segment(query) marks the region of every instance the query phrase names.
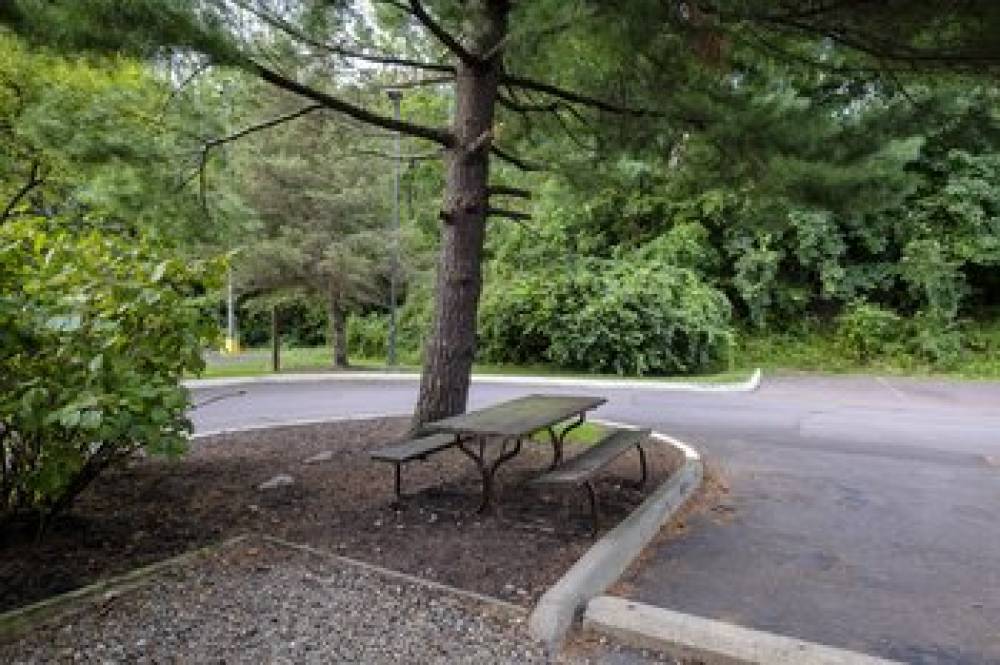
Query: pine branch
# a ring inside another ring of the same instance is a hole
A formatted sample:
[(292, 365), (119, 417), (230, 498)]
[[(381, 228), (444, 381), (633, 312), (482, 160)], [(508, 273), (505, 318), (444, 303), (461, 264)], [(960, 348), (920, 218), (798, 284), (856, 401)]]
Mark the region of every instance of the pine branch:
[(541, 167), (537, 165), (519, 158), (495, 145), (491, 145), (490, 152), (501, 160), (510, 164), (523, 171), (531, 172), (542, 171)]
[(493, 185), (488, 188), (488, 195), (493, 196), (509, 196), (526, 199), (530, 199), (533, 195), (529, 190), (505, 185)]
[(480, 66), (484, 61), (472, 53), (453, 35), (434, 19), (419, 0), (409, 0), (408, 5), (396, 0), (376, 0), (383, 3), (387, 4), (413, 16), (422, 25), (447, 49), (465, 63), (471, 66)]
[(533, 218), (530, 214), (511, 210), (496, 208), (487, 208), (487, 216), (499, 217), (509, 219), (514, 221), (523, 222), (529, 221)]
[(524, 104), (502, 94), (498, 94), (497, 100), (501, 105), (514, 111), (522, 114), (540, 112), (555, 112), (559, 108), (560, 102), (552, 102), (544, 104)]
[(437, 143), (445, 147), (452, 147), (455, 143), (454, 136), (446, 130), (395, 119), (389, 116), (379, 114), (321, 91), (302, 84), (258, 63), (251, 63), (250, 66), (259, 77), (275, 86), (314, 101), (322, 106), (353, 118), (361, 122)]
[(570, 102), (617, 114), (639, 116), (662, 116), (663, 114), (655, 111), (623, 106), (592, 97), (576, 92), (563, 89), (554, 85), (519, 76), (504, 74), (501, 78), (501, 84), (514, 88), (518, 88), (537, 92)]
[(44, 182), (44, 178), (40, 174), (40, 164), (33, 160), (27, 181), (15, 194), (8, 202), (0, 216), (0, 224), (4, 223), (11, 215), (16, 205), (35, 188)]
[(371, 85), (370, 88), (376, 90), (398, 90), (437, 85), (447, 83), (451, 83), (455, 80), (453, 75), (446, 75), (444, 76), (430, 77), (418, 79), (405, 80), (397, 83), (389, 83), (385, 84)]
[(204, 145), (202, 151), (204, 153), (213, 148), (220, 145), (237, 140), (255, 132), (274, 127), (307, 114), (325, 107), (321, 104), (311, 104), (297, 110), (269, 120), (249, 126), (243, 129), (228, 135), (209, 140)]
[(442, 153), (440, 150), (428, 151), (429, 152), (397, 155), (393, 153), (369, 149), (357, 149), (347, 151), (349, 155), (368, 156), (392, 160), (408, 161), (410, 162), (425, 161), (442, 158)]
[(252, 125), (233, 133), (207, 141), (202, 147), (197, 171), (199, 180), (199, 199), (206, 218), (210, 217), (207, 199), (207, 162), (210, 151), (214, 148), (239, 139), (256, 132), (271, 128), (300, 117), (317, 110), (324, 108), (322, 104), (311, 104), (289, 113)]
[(264, 22), (294, 38), (300, 42), (321, 50), (348, 58), (377, 64), (398, 66), (429, 71), (448, 73), (454, 73), (454, 67), (447, 64), (424, 62), (408, 58), (368, 53), (342, 44), (332, 44), (315, 39), (296, 26), (281, 17), (260, 10), (243, 0), (230, 0), (236, 5)]

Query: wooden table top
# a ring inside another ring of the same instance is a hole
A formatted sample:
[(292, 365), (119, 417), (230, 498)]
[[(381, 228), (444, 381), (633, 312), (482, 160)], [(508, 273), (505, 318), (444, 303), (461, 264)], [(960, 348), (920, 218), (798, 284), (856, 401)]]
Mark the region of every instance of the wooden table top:
[(427, 424), (427, 430), (460, 434), (489, 435), (520, 438), (596, 408), (606, 402), (606, 398), (587, 396), (542, 395), (533, 394)]

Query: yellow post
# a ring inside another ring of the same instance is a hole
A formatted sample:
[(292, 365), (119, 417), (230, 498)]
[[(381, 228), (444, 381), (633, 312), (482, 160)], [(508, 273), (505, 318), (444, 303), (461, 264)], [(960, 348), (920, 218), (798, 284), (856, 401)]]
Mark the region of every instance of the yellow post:
[(240, 352), (239, 340), (235, 337), (226, 336), (224, 345), (223, 352), (228, 355), (238, 355)]

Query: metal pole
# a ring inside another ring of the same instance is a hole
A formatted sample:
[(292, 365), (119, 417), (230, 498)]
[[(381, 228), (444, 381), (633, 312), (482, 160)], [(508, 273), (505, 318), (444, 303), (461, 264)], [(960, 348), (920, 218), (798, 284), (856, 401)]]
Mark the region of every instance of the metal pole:
[(230, 268), (228, 272), (227, 297), (227, 327), (226, 352), (232, 354), (237, 352), (236, 335), (236, 323), (234, 301), (234, 287), (233, 282), (232, 269)]
[[(398, 278), (400, 221), (401, 136), (398, 130), (395, 135), (395, 160), (393, 214), (393, 221), (391, 233), (389, 325), (387, 351), (387, 364), (391, 367), (397, 365), (397, 323), (396, 319)], [(393, 102), (394, 112), (394, 118), (398, 121), (401, 117), (401, 103), (402, 91), (389, 89), (386, 93)]]
[(279, 320), (278, 305), (272, 305), (271, 316), (272, 359), (272, 371), (276, 373), (280, 371), (280, 341)]

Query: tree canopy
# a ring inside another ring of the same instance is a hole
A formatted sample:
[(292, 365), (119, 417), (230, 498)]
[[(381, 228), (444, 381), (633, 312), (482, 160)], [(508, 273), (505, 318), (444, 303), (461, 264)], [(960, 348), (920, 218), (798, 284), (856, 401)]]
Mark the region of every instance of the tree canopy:
[[(560, 2), (374, 0), (371, 4), (344, 1), (154, 0), (13, 0), (0, 9), (0, 20), (31, 42), (60, 50), (133, 55), (158, 63), (178, 78), (193, 76), (206, 65), (231, 68), (300, 100), (300, 107), (202, 142), (199, 170), (205, 181), (210, 150), (322, 109), (357, 123), (407, 135), (442, 154), (443, 195), (437, 209), (440, 258), (416, 424), (463, 410), (476, 346), (476, 327), (485, 262), (498, 276), (513, 268), (541, 271), (578, 254), (606, 260), (684, 264), (685, 278), (725, 295), (738, 315), (757, 325), (868, 298), (924, 319), (939, 337), (949, 331), (964, 302), (990, 279), (978, 271), (992, 265), (995, 210), (990, 191), (995, 100), (991, 76), (1000, 61), (995, 35), (1000, 13), (994, 2), (838, 1)], [(371, 89), (390, 84), (437, 93), (445, 103), (396, 120)], [(985, 120), (973, 137), (960, 133), (973, 116)], [(974, 75), (986, 82), (974, 87), (960, 78)], [(529, 208), (530, 189), (540, 195)], [(505, 218), (516, 225), (493, 228)]]

